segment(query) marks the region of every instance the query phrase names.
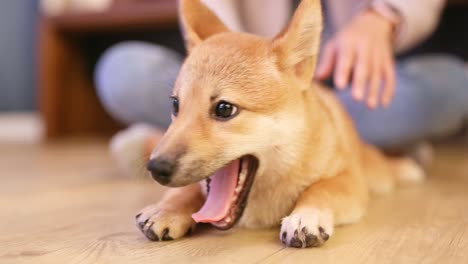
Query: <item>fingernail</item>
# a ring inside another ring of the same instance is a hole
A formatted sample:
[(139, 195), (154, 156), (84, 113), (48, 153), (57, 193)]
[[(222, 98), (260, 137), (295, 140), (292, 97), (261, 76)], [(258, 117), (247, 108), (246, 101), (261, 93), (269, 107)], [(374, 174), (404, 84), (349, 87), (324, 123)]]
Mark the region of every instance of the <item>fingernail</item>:
[(344, 83), (343, 85), (344, 81), (344, 80), (340, 78), (337, 78), (335, 82), (335, 86), (339, 89), (343, 89)]
[(345, 80), (343, 79), (341, 79), (340, 82), (341, 89), (342, 87), (343, 89), (346, 88), (347, 84)]

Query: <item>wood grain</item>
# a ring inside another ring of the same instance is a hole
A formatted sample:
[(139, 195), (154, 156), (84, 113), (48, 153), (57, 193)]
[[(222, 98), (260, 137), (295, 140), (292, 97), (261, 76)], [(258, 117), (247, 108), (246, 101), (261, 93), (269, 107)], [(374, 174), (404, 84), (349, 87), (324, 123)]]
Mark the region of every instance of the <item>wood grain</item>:
[(134, 226), (134, 214), (144, 206), (158, 199), (163, 189), (151, 181), (129, 179), (121, 176), (108, 156), (105, 142), (94, 140), (69, 140), (43, 144), (0, 144), (0, 263), (213, 263), (424, 263), (468, 263), (468, 147), (458, 144), (444, 144), (437, 148), (438, 159), (430, 171), (430, 178), (425, 185), (401, 189), (391, 195), (376, 197), (372, 200), (368, 214), (361, 223), (337, 228), (336, 233), (324, 247), (302, 250), (284, 248), (279, 242), (277, 229), (267, 230), (248, 230), (238, 229), (222, 232), (203, 227), (191, 237), (178, 241), (159, 243), (147, 241)]

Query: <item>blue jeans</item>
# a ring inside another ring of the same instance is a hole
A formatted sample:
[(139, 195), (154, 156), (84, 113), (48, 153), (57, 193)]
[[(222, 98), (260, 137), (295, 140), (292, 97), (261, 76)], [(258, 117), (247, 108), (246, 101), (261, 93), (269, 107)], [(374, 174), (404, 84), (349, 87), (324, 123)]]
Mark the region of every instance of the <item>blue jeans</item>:
[[(431, 138), (448, 136), (459, 131), (468, 120), (468, 78), (463, 61), (446, 55), (433, 55), (408, 58), (397, 63), (397, 86), (394, 99), (388, 108), (371, 111), (363, 104), (353, 100), (349, 90), (336, 94), (353, 119), (360, 135), (365, 141), (383, 148), (401, 148)], [(95, 75), (99, 97), (109, 113), (119, 120), (128, 123), (143, 122), (162, 127), (168, 126), (170, 121), (170, 97), (173, 84), (182, 60), (179, 56), (170, 50), (155, 45), (136, 42), (120, 44), (106, 52), (98, 64)]]

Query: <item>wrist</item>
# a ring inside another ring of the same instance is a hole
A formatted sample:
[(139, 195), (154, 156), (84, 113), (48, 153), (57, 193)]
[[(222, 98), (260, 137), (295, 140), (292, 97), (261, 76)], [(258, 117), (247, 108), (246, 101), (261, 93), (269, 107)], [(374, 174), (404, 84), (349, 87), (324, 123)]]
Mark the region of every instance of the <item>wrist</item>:
[(401, 24), (401, 16), (399, 11), (390, 5), (383, 1), (381, 1), (375, 0), (377, 1), (372, 1), (372, 2), (367, 10), (378, 16), (389, 23), (391, 27), (391, 30), (393, 34), (393, 37), (398, 32)]
[(379, 13), (372, 9), (368, 9), (363, 12), (364, 16), (370, 17), (369, 18), (369, 22), (370, 24), (378, 27), (379, 28), (379, 32), (384, 33), (390, 37), (392, 40), (396, 29), (396, 28), (393, 22)]

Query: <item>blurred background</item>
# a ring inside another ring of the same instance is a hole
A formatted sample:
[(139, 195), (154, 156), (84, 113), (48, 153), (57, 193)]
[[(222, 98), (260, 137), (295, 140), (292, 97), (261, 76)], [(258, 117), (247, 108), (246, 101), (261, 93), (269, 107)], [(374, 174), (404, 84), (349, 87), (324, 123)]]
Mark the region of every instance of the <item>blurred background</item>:
[(108, 136), (125, 126), (107, 114), (98, 99), (93, 77), (97, 61), (106, 50), (115, 44), (131, 40), (138, 40), (157, 44), (170, 48), (177, 53), (184, 54), (184, 48), (177, 21), (177, 1), (171, 0), (97, 0), (75, 1), (51, 0), (8, 0), (0, 2), (0, 128), (0, 140), (8, 142), (42, 138), (51, 139), (72, 136)]
[[(17, 137), (36, 127), (32, 135), (48, 138), (57, 138), (75, 135), (109, 135), (123, 127), (121, 123), (111, 118), (105, 111), (97, 97), (93, 76), (96, 63), (105, 50), (117, 43), (129, 40), (141, 40), (156, 43), (174, 50), (180, 54), (184, 53), (182, 40), (178, 29), (176, 4), (176, 0), (101, 0), (73, 1), (51, 0), (46, 1), (32, 0), (5, 0), (0, 2), (0, 125), (3, 137)], [(441, 52), (454, 54), (466, 60), (468, 59), (468, 1), (449, 1), (438, 29), (429, 39), (409, 53)], [(21, 122), (25, 127), (18, 129)]]
[(36, 28), (38, 16), (38, 2), (30, 0), (18, 0), (16, 1), (2, 1), (0, 4), (0, 32), (1, 36), (0, 41), (0, 111), (31, 111), (37, 109), (36, 90), (36, 62), (35, 49), (37, 41)]
[[(162, 263), (178, 263), (174, 258), (184, 258), (184, 262), (200, 257), (212, 264), (215, 257), (222, 258), (220, 262), (271, 261), (270, 257), (288, 258), (297, 253), (284, 250), (273, 238), (277, 236), (276, 230), (266, 230), (252, 235), (251, 231), (242, 232), (240, 236), (212, 235), (213, 241), (204, 243), (201, 249), (199, 239), (184, 240), (179, 244), (150, 244), (135, 227), (134, 216), (140, 209), (160, 199), (163, 188), (154, 182), (137, 181), (109, 155), (109, 137), (127, 125), (124, 118), (118, 120), (105, 111), (111, 107), (116, 113), (121, 105), (103, 106), (103, 94), (97, 88), (95, 77), (103, 55), (117, 44), (129, 41), (141, 41), (159, 44), (156, 60), (159, 71), (134, 69), (133, 73), (149, 73), (172, 77), (165, 71), (177, 67), (185, 53), (178, 24), (176, 0), (0, 0), (0, 220), (0, 263)], [(341, 263), (329, 258), (340, 253), (349, 263), (350, 251), (360, 262), (371, 262), (381, 258), (399, 257), (404, 262), (431, 262), (466, 263), (468, 249), (467, 226), (468, 140), (463, 145), (456, 141), (449, 145), (436, 146), (436, 159), (429, 172), (430, 180), (419, 188), (407, 189), (373, 203), (369, 219), (334, 242), (338, 246), (310, 253), (319, 258)], [(468, 0), (448, 0), (437, 30), (423, 43), (402, 56), (426, 53), (449, 53), (468, 62)], [(157, 104), (168, 109), (160, 113), (169, 118), (170, 102), (167, 97), (161, 99), (145, 96), (150, 100), (164, 100)], [(124, 64), (119, 65), (122, 75), (133, 68)], [(130, 165), (144, 163), (142, 158), (134, 160), (129, 157)], [(109, 87), (118, 89), (120, 83), (107, 83)], [(165, 88), (170, 88), (172, 80), (168, 79)], [(254, 251), (258, 254), (257, 258), (251, 258)], [(266, 244), (264, 250), (257, 245)]]

